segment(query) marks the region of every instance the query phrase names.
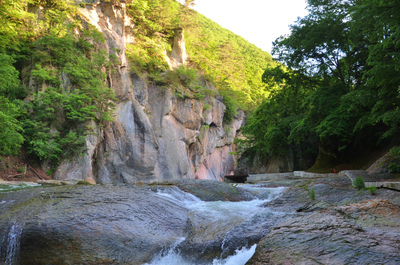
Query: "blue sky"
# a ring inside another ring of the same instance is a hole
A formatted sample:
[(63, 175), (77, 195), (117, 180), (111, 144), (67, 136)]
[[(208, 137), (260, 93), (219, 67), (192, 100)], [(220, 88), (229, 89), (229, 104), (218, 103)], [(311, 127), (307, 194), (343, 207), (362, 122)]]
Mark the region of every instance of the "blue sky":
[(195, 0), (195, 4), (194, 9), (224, 27), (239, 35), (267, 52), (271, 52), (272, 42), (278, 37), (289, 33), (289, 25), (294, 23), (298, 17), (303, 17), (307, 15), (306, 6), (306, 0)]

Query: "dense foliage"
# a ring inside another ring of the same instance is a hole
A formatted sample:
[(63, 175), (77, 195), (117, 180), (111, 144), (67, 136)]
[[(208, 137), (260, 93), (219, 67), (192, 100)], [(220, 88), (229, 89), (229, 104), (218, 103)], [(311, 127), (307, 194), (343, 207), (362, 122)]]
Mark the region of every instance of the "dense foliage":
[(174, 0), (137, 0), (128, 6), (128, 13), (135, 24), (135, 43), (127, 46), (127, 53), (130, 58), (133, 69), (137, 74), (146, 76), (151, 80), (161, 83), (169, 83), (165, 73), (175, 71), (169, 69), (165, 59), (166, 54), (172, 49), (171, 44), (174, 36), (184, 30), (187, 51), (189, 56), (189, 68), (197, 69), (197, 76), (204, 75), (206, 79), (214, 83), (218, 90), (225, 98), (229, 106), (226, 120), (231, 120), (230, 116), (234, 115), (237, 105), (245, 109), (251, 110), (269, 95), (261, 79), (265, 67), (274, 63), (270, 55), (240, 37), (225, 29), (193, 10), (189, 8), (193, 1), (186, 1), (186, 5), (182, 5)]
[[(0, 6), (0, 127), (0, 155), (11, 155), (20, 153), (22, 148), (31, 156), (49, 165), (54, 168), (64, 158), (81, 153), (85, 145), (85, 137), (90, 131), (94, 123), (100, 126), (111, 120), (115, 100), (113, 91), (106, 84), (106, 77), (112, 72), (116, 61), (100, 48), (104, 40), (102, 34), (82, 20), (79, 15), (78, 9), (86, 4), (77, 5), (74, 0), (2, 0)], [(138, 75), (162, 87), (172, 88), (178, 97), (202, 99), (206, 96), (214, 96), (218, 93), (210, 89), (207, 82), (212, 82), (223, 96), (226, 107), (224, 121), (230, 123), (236, 114), (238, 105), (243, 108), (251, 110), (269, 94), (261, 80), (264, 67), (273, 64), (271, 56), (250, 44), (242, 38), (219, 26), (190, 8), (194, 4), (194, 0), (186, 0), (183, 5), (174, 0), (136, 0), (126, 4), (127, 12), (135, 25), (134, 30), (135, 43), (125, 48), (133, 71)], [(166, 56), (172, 49), (173, 37), (185, 31), (187, 49), (190, 59), (187, 66), (181, 66), (172, 70), (167, 64)]]
[(239, 103), (241, 108), (252, 110), (264, 99), (268, 97), (269, 93), (266, 88), (261, 79), (264, 69), (268, 66), (276, 65), (271, 56), (239, 36), (223, 28), (216, 23), (200, 14), (195, 14), (199, 26), (190, 28), (189, 27), (186, 39), (187, 43), (187, 47), (191, 62), (196, 66), (202, 69), (209, 79), (213, 81), (222, 95), (229, 95)]
[[(20, 1), (4, 0), (0, 6), (0, 83), (0, 151), (1, 155), (17, 154), (23, 145), (30, 155), (48, 163), (52, 167), (56, 166), (61, 159), (78, 153), (83, 150), (86, 134), (91, 132), (88, 126), (92, 120), (101, 125), (111, 120), (114, 97), (114, 92), (105, 85), (106, 73), (102, 70), (111, 71), (114, 61), (97, 44), (105, 40), (97, 30), (83, 27), (77, 15), (77, 7), (73, 1), (31, 0)], [(43, 10), (32, 14), (26, 10)]]
[(291, 28), (291, 35), (279, 38), (274, 44), (273, 55), (288, 67), (286, 70), (280, 66), (267, 68), (263, 79), (271, 91), (270, 97), (261, 104), (251, 117), (245, 131), (250, 140), (250, 150), (265, 156), (286, 154), (291, 144), (300, 144), (312, 138), (318, 139), (319, 145), (314, 146), (314, 150), (322, 150), (339, 160), (352, 152), (373, 148), (396, 139), (399, 135), (400, 115), (400, 100), (399, 96), (400, 80), (400, 21), (397, 14), (400, 10), (400, 2), (395, 0), (382, 1), (378, 0), (308, 0), (309, 15), (298, 20)]

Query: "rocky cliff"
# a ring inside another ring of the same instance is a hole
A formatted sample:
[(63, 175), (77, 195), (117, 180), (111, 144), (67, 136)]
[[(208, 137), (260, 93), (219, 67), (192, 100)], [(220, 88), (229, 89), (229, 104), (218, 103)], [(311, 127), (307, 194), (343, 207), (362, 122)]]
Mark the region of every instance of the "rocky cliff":
[[(62, 180), (85, 179), (102, 183), (133, 183), (137, 181), (164, 180), (185, 178), (190, 179), (212, 179), (221, 180), (223, 176), (233, 171), (235, 166), (235, 157), (229, 153), (235, 150), (233, 140), (241, 126), (244, 118), (244, 113), (240, 111), (231, 124), (224, 124), (223, 119), (225, 107), (220, 96), (207, 96), (201, 101), (193, 99), (183, 99), (176, 96), (172, 90), (161, 88), (146, 82), (131, 72), (125, 52), (125, 45), (136, 41), (133, 33), (134, 25), (126, 13), (126, 4), (130, 1), (95, 1), (87, 0), (82, 2), (80, 11), (83, 20), (97, 28), (104, 36), (106, 40), (102, 48), (118, 57), (120, 64), (107, 78), (108, 85), (114, 89), (118, 100), (114, 120), (103, 129), (92, 123), (95, 132), (86, 138), (87, 151), (81, 156), (62, 162), (55, 171), (53, 178)], [(166, 53), (166, 59), (172, 68), (185, 63), (187, 57), (182, 32), (178, 32), (173, 44), (172, 52)], [(204, 79), (203, 83), (210, 89), (216, 89)]]

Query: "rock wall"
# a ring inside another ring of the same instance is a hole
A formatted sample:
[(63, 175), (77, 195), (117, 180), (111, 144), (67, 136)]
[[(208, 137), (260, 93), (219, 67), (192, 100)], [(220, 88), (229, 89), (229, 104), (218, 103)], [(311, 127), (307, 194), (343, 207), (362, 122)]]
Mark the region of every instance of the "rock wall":
[(287, 154), (280, 156), (270, 156), (267, 158), (262, 159), (258, 154), (251, 156), (245, 152), (239, 159), (237, 168), (235, 170), (235, 174), (256, 174), (277, 173), (281, 173), (297, 171), (306, 170), (310, 168), (314, 163), (316, 158), (316, 154), (311, 153), (303, 146), (297, 146), (293, 145), (289, 147), (289, 151)]
[[(99, 128), (94, 125), (95, 133), (87, 137), (87, 153), (68, 161), (63, 161), (56, 171), (53, 177), (60, 180), (83, 179), (94, 180), (98, 183), (134, 183), (138, 181), (181, 179), (211, 179), (222, 180), (224, 175), (231, 173), (235, 166), (235, 157), (229, 153), (234, 151), (233, 140), (241, 126), (244, 118), (244, 113), (239, 111), (234, 121), (228, 125), (223, 123), (223, 118), (225, 107), (220, 96), (207, 97), (201, 101), (193, 99), (185, 99), (177, 98), (172, 90), (165, 89), (146, 83), (137, 76), (129, 71), (129, 67), (125, 52), (125, 45), (134, 42), (133, 30), (134, 26), (126, 14), (125, 4), (129, 1), (112, 2), (87, 0), (85, 7), (80, 9), (83, 18), (89, 23), (95, 26), (104, 34), (106, 41), (103, 48), (111, 54), (117, 55), (120, 61), (120, 65), (115, 72), (108, 76), (108, 83), (115, 91), (118, 101), (116, 108), (114, 121), (104, 128)], [(186, 55), (183, 43), (182, 32), (178, 33), (170, 60), (177, 64), (185, 63)], [(211, 84), (203, 81), (210, 89), (214, 89)], [(209, 104), (210, 108), (204, 108), (205, 104)]]

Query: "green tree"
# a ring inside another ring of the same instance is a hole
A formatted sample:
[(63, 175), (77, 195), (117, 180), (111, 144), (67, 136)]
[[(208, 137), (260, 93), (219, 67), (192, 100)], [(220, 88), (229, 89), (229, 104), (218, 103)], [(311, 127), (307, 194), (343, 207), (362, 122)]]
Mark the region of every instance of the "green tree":
[(289, 68), (285, 72), (278, 68), (270, 68), (265, 71), (263, 79), (271, 93), (270, 99), (264, 102), (252, 115), (245, 130), (251, 140), (253, 138), (252, 148), (257, 147), (265, 155), (276, 154), (275, 150), (287, 150), (290, 144), (304, 142), (311, 134), (319, 139), (319, 147), (315, 149), (328, 153), (338, 161), (352, 153), (371, 148), (376, 148), (376, 144), (384, 144), (384, 139), (395, 140), (399, 134), (399, 86), (400, 88), (398, 55), (399, 47), (398, 20), (395, 15), (400, 9), (399, 1), (360, 0), (346, 1), (308, 0), (309, 15), (300, 19), (292, 27), (291, 35), (276, 39), (273, 53), (275, 57)]
[(6, 97), (0, 96), (0, 151), (0, 155), (15, 155), (19, 152), (22, 145), (24, 141), (24, 139), (21, 133), (23, 130), (18, 120), (18, 119), (23, 113), (23, 109), (17, 104), (10, 102)]

